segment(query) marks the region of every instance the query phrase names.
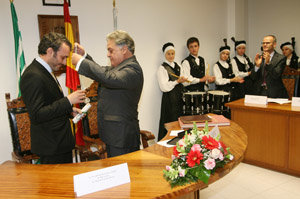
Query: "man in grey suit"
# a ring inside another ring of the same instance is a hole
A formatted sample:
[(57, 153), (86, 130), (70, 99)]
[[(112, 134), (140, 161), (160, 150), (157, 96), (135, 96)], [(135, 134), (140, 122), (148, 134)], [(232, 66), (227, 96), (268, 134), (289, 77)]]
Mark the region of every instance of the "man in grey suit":
[(139, 150), (140, 140), (140, 131), (138, 117), (138, 105), (143, 85), (143, 72), (134, 54), (135, 47), (133, 39), (124, 31), (118, 30), (107, 35), (107, 44), (108, 56), (111, 62), (111, 66), (102, 67), (93, 61), (90, 56), (86, 54), (84, 48), (78, 44), (75, 44), (78, 53), (73, 53), (72, 61), (79, 73), (83, 75), (99, 82), (98, 95), (98, 123), (99, 135), (106, 145), (108, 157), (112, 157), (128, 153)]
[(251, 73), (251, 77), (254, 81), (255, 94), (260, 95), (266, 96), (272, 98), (288, 98), (288, 94), (284, 85), (282, 81), (282, 77), (281, 77), (285, 67), (285, 61), (284, 56), (280, 54), (275, 51), (276, 43), (276, 37), (273, 35), (268, 35), (264, 37), (262, 44), (263, 51), (262, 55), (257, 53), (255, 57), (255, 66)]
[(84, 102), (85, 94), (84, 90), (77, 91), (65, 97), (64, 96), (53, 72), (58, 71), (62, 65), (66, 65), (66, 60), (70, 53), (72, 46), (68, 39), (62, 34), (52, 32), (47, 34), (42, 38), (38, 47), (39, 56), (27, 67), (21, 78), (20, 87), (23, 99), (28, 110), (31, 123), (30, 129), (31, 131), (31, 151), (40, 156), (40, 163), (45, 164), (72, 163), (72, 150), (75, 145), (74, 137), (71, 130), (70, 119), (71, 115), (75, 116), (81, 110), (71, 106), (75, 104)]

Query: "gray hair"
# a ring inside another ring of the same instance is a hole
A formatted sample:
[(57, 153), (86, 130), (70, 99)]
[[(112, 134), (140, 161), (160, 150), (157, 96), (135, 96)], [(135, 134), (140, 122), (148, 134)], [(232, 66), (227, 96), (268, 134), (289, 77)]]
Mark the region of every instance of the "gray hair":
[(117, 46), (121, 47), (125, 45), (126, 45), (131, 53), (134, 54), (135, 49), (135, 45), (133, 40), (126, 31), (121, 30), (117, 30), (107, 35), (106, 40), (111, 40), (115, 41), (116, 45), (119, 45)]

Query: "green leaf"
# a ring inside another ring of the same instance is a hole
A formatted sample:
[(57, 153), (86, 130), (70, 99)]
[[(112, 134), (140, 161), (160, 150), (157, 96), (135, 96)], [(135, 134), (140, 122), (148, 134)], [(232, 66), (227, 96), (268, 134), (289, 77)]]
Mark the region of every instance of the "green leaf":
[(195, 176), (200, 180), (207, 184), (211, 173), (211, 171), (206, 169), (202, 166), (203, 167), (198, 167), (198, 169), (196, 169)]
[(206, 119), (205, 124), (203, 131), (207, 134), (208, 132), (209, 134), (208, 122)]

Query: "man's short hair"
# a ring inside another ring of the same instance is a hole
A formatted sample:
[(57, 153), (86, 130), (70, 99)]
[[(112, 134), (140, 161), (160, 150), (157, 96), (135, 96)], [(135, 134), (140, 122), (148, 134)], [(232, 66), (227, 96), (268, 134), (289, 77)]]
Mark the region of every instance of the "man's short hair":
[(275, 35), (267, 35), (264, 37), (272, 37), (273, 38), (273, 42), (276, 43), (277, 43), (277, 39)]
[(50, 32), (50, 33), (44, 35), (40, 42), (38, 46), (38, 54), (43, 55), (47, 54), (47, 52), (46, 52), (48, 48), (52, 48), (56, 54), (57, 50), (58, 51), (62, 44), (63, 43), (64, 43), (70, 47), (70, 51), (72, 49), (72, 45), (70, 41), (67, 39), (65, 35), (58, 33), (54, 32)]
[(198, 46), (200, 45), (199, 42), (199, 41), (196, 37), (192, 37), (188, 39), (187, 42), (187, 48), (189, 48), (189, 45), (192, 43), (197, 42)]
[(135, 49), (135, 45), (133, 40), (127, 32), (122, 30), (117, 30), (107, 35), (106, 39), (115, 41), (116, 45), (117, 45), (121, 47), (125, 45), (127, 46), (129, 51), (133, 54), (134, 54)]

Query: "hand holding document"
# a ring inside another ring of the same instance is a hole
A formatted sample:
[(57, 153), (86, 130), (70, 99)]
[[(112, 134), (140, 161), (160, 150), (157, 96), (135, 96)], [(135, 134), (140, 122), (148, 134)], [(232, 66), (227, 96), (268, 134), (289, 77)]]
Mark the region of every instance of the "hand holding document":
[(83, 118), (91, 107), (91, 105), (92, 104), (88, 103), (82, 108), (81, 112), (83, 112), (78, 114), (73, 118), (73, 121), (75, 124)]

